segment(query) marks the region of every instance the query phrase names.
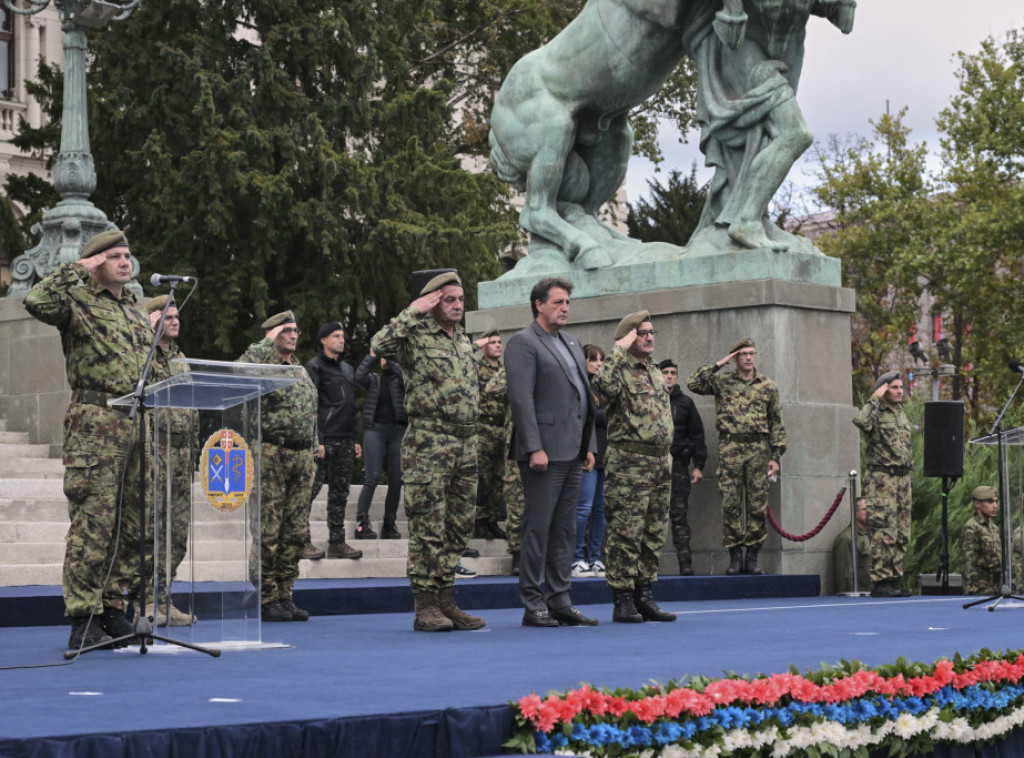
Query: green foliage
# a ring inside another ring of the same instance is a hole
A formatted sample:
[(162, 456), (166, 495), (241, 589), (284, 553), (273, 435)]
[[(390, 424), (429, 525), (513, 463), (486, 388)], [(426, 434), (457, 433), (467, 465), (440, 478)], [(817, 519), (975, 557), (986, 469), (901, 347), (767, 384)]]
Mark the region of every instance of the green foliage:
[(905, 343), (919, 313), (923, 288), (917, 263), (935, 248), (934, 205), (930, 198), (932, 187), (925, 178), (926, 145), (910, 145), (908, 128), (902, 123), (905, 109), (893, 116), (887, 114), (872, 122), (874, 141), (856, 140), (846, 145), (834, 138), (826, 148), (817, 148), (819, 186), (813, 192), (821, 203), (836, 210), (835, 230), (816, 241), (824, 253), (841, 258), (845, 284), (857, 291), (857, 310), (852, 321), (852, 351), (855, 394), (868, 393), (876, 377), (888, 369), (892, 351)]
[(682, 246), (686, 244), (698, 224), (704, 203), (707, 187), (698, 185), (696, 163), (694, 163), (689, 174), (685, 176), (678, 170), (671, 170), (664, 185), (652, 178), (647, 181), (649, 198), (641, 197), (636, 204), (629, 204), (627, 218), (630, 236), (644, 242), (660, 241)]

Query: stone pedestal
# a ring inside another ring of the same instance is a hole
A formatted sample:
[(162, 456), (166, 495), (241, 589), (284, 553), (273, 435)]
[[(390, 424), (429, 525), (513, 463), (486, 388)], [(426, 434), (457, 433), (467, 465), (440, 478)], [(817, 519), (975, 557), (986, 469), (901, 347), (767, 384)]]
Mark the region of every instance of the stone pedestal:
[[(584, 344), (595, 343), (610, 351), (615, 327), (623, 315), (643, 309), (649, 310), (657, 333), (655, 359), (672, 358), (679, 364), (681, 383), (699, 366), (721, 359), (738, 338), (750, 336), (757, 342), (757, 369), (773, 378), (779, 386), (789, 443), (778, 485), (772, 487), (770, 504), (784, 530), (799, 535), (809, 531), (822, 517), (853, 469), (859, 469), (859, 438), (852, 421), (857, 409), (852, 406), (850, 316), (854, 309), (854, 291), (835, 286), (778, 279), (751, 279), (744, 281), (698, 285), (636, 293), (573, 297), (568, 330)], [(721, 545), (721, 511), (717, 483), (718, 443), (713, 398), (695, 398), (705, 426), (709, 452), (704, 481), (693, 488), (689, 506), (695, 572), (722, 574), (729, 560)], [(841, 527), (848, 524), (848, 507), (844, 505), (826, 528), (811, 540), (798, 543), (783, 540), (771, 527), (760, 565), (772, 573), (820, 573), (823, 593), (833, 593), (831, 543)], [(467, 314), (467, 327), (473, 335), (497, 327), (506, 340), (532, 319), (527, 294), (517, 306), (494, 307)], [(663, 574), (678, 573), (675, 555), (668, 540), (662, 563)], [(823, 265), (833, 260), (820, 256)]]

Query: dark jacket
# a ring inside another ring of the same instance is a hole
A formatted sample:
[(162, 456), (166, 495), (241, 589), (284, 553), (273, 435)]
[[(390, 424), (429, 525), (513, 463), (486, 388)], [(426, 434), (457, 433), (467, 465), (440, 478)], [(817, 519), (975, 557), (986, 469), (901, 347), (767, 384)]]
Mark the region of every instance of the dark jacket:
[(374, 425), (380, 389), (380, 383), (383, 378), (387, 382), (394, 411), (395, 423), (406, 426), (408, 418), (404, 406), (405, 391), (403, 373), (400, 365), (392, 360), (387, 362), (388, 369), (380, 374), (376, 374), (371, 371), (373, 365), (380, 357), (368, 354), (359, 365), (355, 371), (355, 384), (368, 393), (363, 408), (363, 423), (365, 428), (369, 429)]
[(353, 368), (344, 361), (342, 356), (335, 360), (330, 359), (322, 351), (304, 365), (318, 393), (318, 437), (320, 444), (333, 439), (357, 436), (359, 423)]
[[(604, 458), (608, 445), (608, 436), (606, 414), (604, 406), (604, 402), (597, 391), (591, 385), (591, 393), (594, 399), (596, 406), (595, 422), (594, 423), (597, 441), (597, 451), (595, 454), (595, 468), (604, 468)], [(588, 374), (588, 379), (592, 382), (595, 374)]]
[(703, 424), (692, 398), (683, 393), (677, 384), (670, 392), (670, 401), (674, 426), (674, 435), (671, 447), (671, 455), (686, 466), (692, 461), (696, 469), (703, 469), (707, 460), (707, 452)]

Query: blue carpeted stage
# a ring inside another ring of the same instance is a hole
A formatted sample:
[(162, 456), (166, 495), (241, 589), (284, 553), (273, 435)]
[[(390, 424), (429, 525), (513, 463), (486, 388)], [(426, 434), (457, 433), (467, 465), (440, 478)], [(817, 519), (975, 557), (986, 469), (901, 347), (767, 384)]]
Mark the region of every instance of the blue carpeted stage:
[[(273, 756), (478, 756), (498, 754), (513, 725), (508, 702), (532, 691), (565, 690), (585, 681), (605, 687), (628, 686), (698, 674), (781, 672), (793, 664), (802, 670), (844, 658), (879, 666), (900, 657), (928, 662), (958, 652), (1022, 647), (1022, 608), (962, 610), (963, 597), (922, 597), (888, 600), (817, 597), (817, 589), (802, 596), (680, 601), (669, 597), (690, 594), (688, 579), (675, 578), (659, 583), (657, 595), (665, 607), (682, 614), (675, 624), (612, 625), (610, 603), (580, 604), (583, 611), (602, 620), (597, 628), (522, 629), (520, 608), (505, 599), (515, 596), (514, 579), (494, 578), (459, 582), (461, 603), (469, 610), (481, 610), (489, 625), (480, 631), (433, 634), (413, 633), (411, 613), (385, 612), (316, 616), (307, 623), (265, 624), (263, 638), (288, 644), (288, 648), (226, 652), (217, 660), (192, 652), (96, 652), (66, 666), (1, 672), (0, 755), (5, 758), (152, 756)], [(57, 664), (68, 636), (66, 625), (0, 627), (0, 666)], [(306, 581), (297, 595), (311, 609), (329, 607), (343, 589)], [(398, 598), (402, 582), (362, 579), (363, 591)], [(30, 606), (24, 590), (13, 606), (9, 589), (0, 600), (0, 620), (12, 623), (11, 608)], [(602, 580), (582, 580), (575, 595), (582, 600), (608, 592)], [(750, 577), (734, 583), (751, 591), (771, 585), (774, 580)], [(974, 755), (949, 750), (942, 755)]]

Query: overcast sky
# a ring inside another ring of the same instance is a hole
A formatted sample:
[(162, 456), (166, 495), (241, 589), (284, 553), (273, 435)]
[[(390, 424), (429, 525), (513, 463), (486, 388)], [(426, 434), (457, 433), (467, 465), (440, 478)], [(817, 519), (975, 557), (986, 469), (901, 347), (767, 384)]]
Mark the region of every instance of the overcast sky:
[[(957, 51), (978, 52), (982, 40), (989, 36), (1001, 38), (1009, 28), (1024, 28), (1024, 2), (1020, 0), (975, 0), (971, 2), (947, 0), (859, 0), (854, 31), (847, 37), (822, 18), (813, 18), (809, 21), (805, 61), (797, 98), (807, 122), (817, 139), (823, 140), (830, 134), (856, 133), (868, 138), (872, 129), (867, 120), (885, 113), (887, 99), (892, 113), (907, 105), (905, 124), (911, 128), (913, 143), (924, 141), (935, 154), (940, 149), (934, 120), (956, 90), (954, 55)], [(687, 173), (696, 159), (701, 180), (710, 178), (697, 147), (697, 133), (690, 135), (688, 144), (677, 144), (675, 131), (664, 128), (660, 144), (666, 157), (660, 174), (654, 174), (652, 164), (636, 156), (631, 160), (626, 186), (630, 202), (646, 192), (648, 178), (656, 177), (662, 181), (667, 169), (678, 168)], [(789, 178), (806, 186), (811, 165), (802, 159), (794, 166)]]

